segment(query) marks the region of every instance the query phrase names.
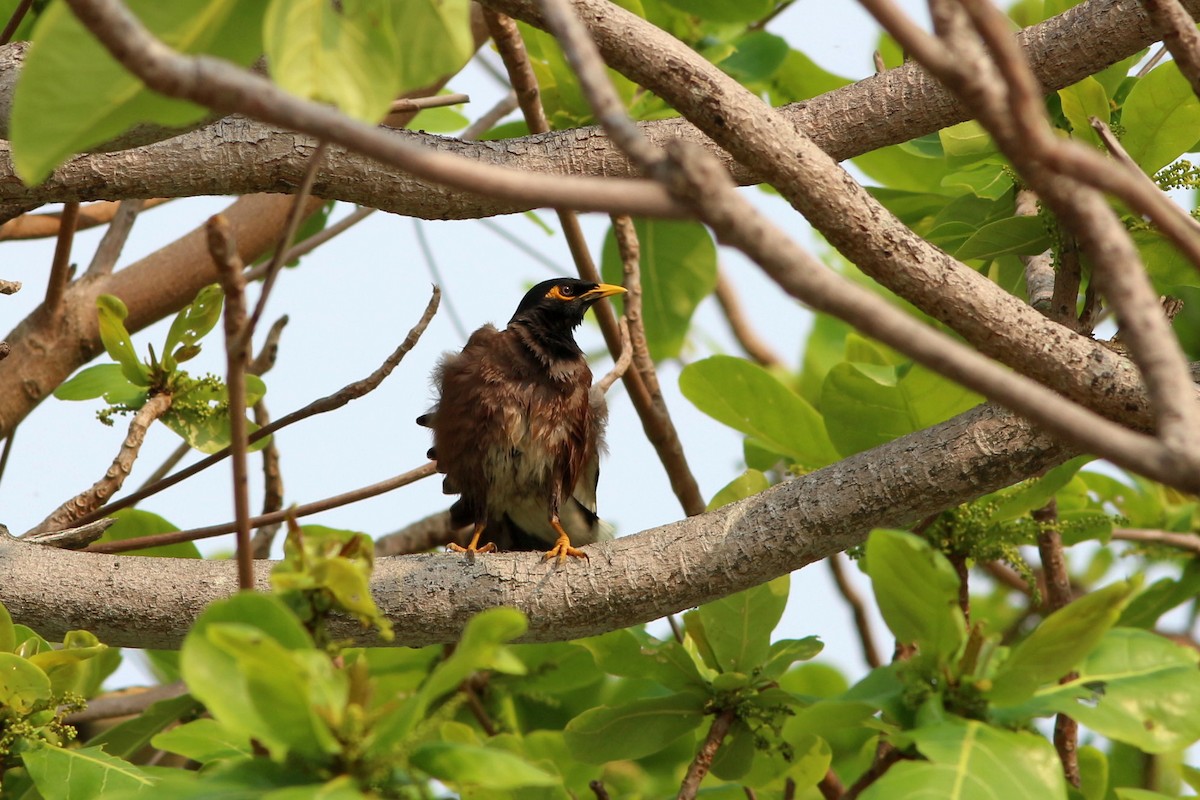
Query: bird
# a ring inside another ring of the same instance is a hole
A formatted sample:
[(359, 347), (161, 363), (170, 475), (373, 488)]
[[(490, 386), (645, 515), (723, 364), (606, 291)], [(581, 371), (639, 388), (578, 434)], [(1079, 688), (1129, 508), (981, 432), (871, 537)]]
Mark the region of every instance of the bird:
[(470, 555), (495, 551), (497, 540), (514, 549), (539, 549), (550, 542), (543, 559), (588, 558), (577, 546), (612, 537), (612, 528), (596, 516), (596, 493), (607, 412), (602, 393), (591, 390), (592, 372), (573, 335), (588, 309), (601, 299), (626, 292), (624, 287), (564, 277), (539, 282), (525, 294), (504, 330), (487, 323), (472, 334), (460, 352), (443, 355), (432, 376), (436, 399), (433, 409), (416, 420), (432, 430), (433, 445), (428, 454), (444, 477), (443, 492), (460, 495), (449, 511), (454, 529), (474, 526), (468, 546), (452, 544), (450, 549)]

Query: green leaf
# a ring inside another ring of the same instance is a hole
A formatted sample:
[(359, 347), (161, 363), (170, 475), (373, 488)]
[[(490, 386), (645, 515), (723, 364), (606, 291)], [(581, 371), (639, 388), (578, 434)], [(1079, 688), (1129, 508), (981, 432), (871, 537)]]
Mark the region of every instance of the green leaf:
[(651, 680), (669, 688), (679, 690), (702, 687), (706, 685), (691, 657), (681, 644), (675, 640), (657, 641), (640, 629), (629, 628), (582, 640), (577, 642), (591, 653), (599, 669), (613, 675)]
[[(693, 313), (698, 305), (716, 287), (717, 265), (715, 245), (706, 227), (694, 222), (636, 219), (634, 223), (639, 242), (644, 326), (649, 350), (654, 361), (678, 357), (682, 349)], [(621, 284), (623, 270), (614, 232), (610, 228), (602, 250), (602, 274), (609, 283)]]
[(214, 719), (197, 719), (154, 736), (150, 743), (156, 748), (178, 754), (203, 764), (222, 759), (251, 758), (254, 754), (249, 736), (242, 732), (234, 731)]
[(276, 789), (261, 795), (262, 800), (372, 800), (376, 795), (369, 795), (358, 789), (354, 778), (348, 775), (342, 775), (323, 784), (312, 784)]
[(769, 79), (782, 64), (790, 50), (785, 39), (762, 30), (748, 32), (732, 41), (735, 52), (717, 63), (720, 68), (741, 83), (757, 82)]
[(1132, 627), (1152, 629), (1162, 615), (1182, 604), (1200, 596), (1200, 561), (1191, 558), (1186, 564), (1179, 579), (1165, 578), (1159, 580), (1141, 592), (1130, 601), (1116, 624), (1119, 627)]
[(97, 798), (117, 792), (151, 796), (155, 782), (143, 770), (96, 747), (72, 750), (48, 746), (43, 746), (23, 753), (22, 758), (43, 800), (72, 800), (76, 798)]
[(0, 653), (10, 653), (14, 651), (17, 643), (15, 630), (11, 616), (4, 605), (0, 602)]
[[(198, 351), (199, 341), (212, 330), (220, 319), (224, 297), (219, 285), (213, 284), (200, 289), (193, 302), (180, 311), (174, 319), (163, 346), (163, 354), (164, 362), (169, 357), (177, 361), (183, 361), (178, 352), (180, 348), (186, 348), (188, 357), (194, 356)], [(167, 369), (174, 370), (173, 363)]]
[(709, 21), (725, 23), (743, 23), (752, 22), (766, 16), (771, 10), (775, 0), (664, 0), (670, 5), (683, 11)]
[(842, 455), (851, 455), (941, 422), (983, 402), (982, 397), (918, 364), (906, 364), (897, 367), (858, 363), (843, 362), (830, 369), (823, 386), (820, 403), (829, 437)]
[[(101, 732), (87, 742), (88, 747), (100, 747), (110, 755), (126, 759), (131, 758), (154, 739), (162, 730), (182, 717), (200, 710), (200, 704), (188, 693), (179, 696), (155, 702), (142, 713)], [(251, 754), (248, 747), (246, 755)]]
[(397, 67), (401, 55), (397, 38), (398, 27), (393, 18), (395, 5), (387, 0), (345, 0), (337, 4), (322, 0), (273, 0), (268, 8), (263, 25), (264, 46), (273, 79), (285, 90), (306, 99), (334, 105), (347, 115), (372, 124), (386, 116), (391, 103), (404, 87)]
[(1153, 229), (1138, 229), (1131, 233), (1142, 261), (1157, 291), (1165, 293), (1176, 292), (1178, 287), (1193, 287), (1200, 286), (1200, 276), (1188, 258), (1181, 253), (1161, 232)]
[(138, 408), (144, 403), (147, 396), (146, 389), (131, 383), (126, 377), (123, 366), (114, 362), (86, 367), (56, 388), (53, 393), (55, 397), (61, 400), (80, 401), (102, 397), (111, 405), (127, 405)]
[(399, 65), (399, 84), (401, 91), (411, 91), (457, 73), (476, 51), (470, 25), (469, 0), (409, 0), (404, 3), (402, 12), (393, 15), (400, 58)]
[(504, 643), (520, 636), (527, 630), (528, 623), (524, 615), (517, 609), (502, 607), (487, 610), (476, 615), (468, 622), (463, 634), (452, 655), (436, 667), (421, 689), (421, 695), (429, 702), (457, 689), (462, 682), (473, 673), (481, 670), (507, 666), (506, 671), (521, 673), (524, 667), (503, 647)]
[(180, 660), (181, 673), (192, 694), (206, 706), (215, 718), (237, 733), (257, 738), (269, 749), (276, 752), (287, 751), (289, 731), (276, 731), (276, 715), (261, 711), (254, 696), (258, 686), (243, 672), (238, 658), (208, 636), (208, 629), (214, 625), (232, 623), (257, 629), (285, 648), (293, 650), (310, 650), (313, 646), (311, 638), (292, 612), (277, 597), (254, 592), (243, 592), (229, 599), (212, 603), (201, 614), (184, 640)]
[(790, 574), (752, 588), (699, 606), (698, 613), (703, 622), (707, 637), (722, 671), (748, 673), (764, 665), (770, 652), (772, 632), (781, 618), (786, 605), (790, 586)]
[[(290, 650), (254, 626), (236, 623), (216, 623), (208, 626), (205, 632), (210, 642), (235, 660), (239, 679), (245, 682), (250, 699), (262, 718), (270, 721), (269, 729), (250, 733), (279, 756), (292, 753), (321, 763), (340, 751), (341, 747), (329, 726), (341, 717), (348, 699), (349, 688), (348, 675), (343, 671), (336, 671), (325, 653), (315, 650)], [(214, 712), (214, 716), (227, 726), (234, 727), (231, 720)]]
[(953, 656), (965, 639), (966, 627), (964, 616), (958, 605), (959, 579), (949, 561), (920, 537), (901, 531), (877, 529), (868, 537), (866, 571), (870, 575), (881, 614), (894, 634), (901, 642), (917, 644), (923, 653), (933, 656), (943, 663)]
[(1126, 98), (1122, 108), (1121, 125), (1126, 130), (1121, 142), (1132, 159), (1150, 176), (1189, 150), (1196, 142), (1196, 132), (1200, 125), (1200, 102), (1174, 62), (1168, 61), (1138, 80)]
[(764, 491), (771, 486), (765, 474), (759, 470), (748, 469), (716, 493), (705, 510), (711, 511), (729, 504), (749, 497)]
[(1037, 255), (1048, 249), (1053, 241), (1043, 221), (1035, 216), (1017, 216), (995, 221), (983, 226), (962, 244), (954, 255), (961, 260), (990, 260), (1006, 254), (1025, 255)]
[(827, 71), (799, 50), (789, 50), (780, 66), (774, 71), (769, 82), (768, 92), (772, 105), (776, 106), (808, 99), (841, 87), (851, 82), (849, 79)]
[[(51, 3), (41, 15), (14, 94), (11, 126), (14, 166), (26, 184), (41, 183), (53, 168), (71, 155), (107, 141), (140, 122), (179, 126), (195, 123), (211, 112), (202, 107), (169, 98), (146, 89), (142, 82), (126, 71), (81, 24), (65, 3)], [(264, 3), (233, 0), (128, 0), (126, 4), (152, 32), (172, 48), (189, 53), (206, 52), (246, 66), (261, 54), (261, 19)]]
[(863, 800), (909, 797), (986, 798), (1038, 798), (1042, 800), (1067, 800), (1067, 789), (1060, 762), (1051, 744), (1041, 735), (1000, 730), (976, 721), (961, 723), (954, 721), (906, 732), (929, 762), (904, 761), (894, 765), (862, 795)]
[(1067, 485), (1083, 466), (1094, 459), (1090, 456), (1080, 456), (1052, 469), (1040, 477), (997, 492), (984, 498), (985, 504), (994, 502), (994, 507), (987, 521), (994, 524), (1018, 518), (1030, 512), (1043, 507), (1062, 489)]
[(409, 757), (411, 765), (439, 780), (450, 784), (469, 785), (485, 789), (500, 790), (561, 785), (561, 779), (530, 764), (522, 758), (511, 753), (491, 748), (446, 742), (431, 742), (418, 746)]
[(805, 469), (814, 470), (839, 460), (840, 456), (829, 439), (822, 417), (810, 404), (761, 367), (740, 358), (718, 355), (687, 365), (680, 374), (679, 383), (681, 391), (698, 409), (721, 422), (760, 441), (771, 450), (789, 456)]
[(98, 640), (96, 636), (87, 631), (77, 630), (66, 633), (62, 647), (42, 651), (27, 657), (29, 662), (43, 671), (50, 678), (52, 691), (57, 694), (69, 691), (80, 693), (88, 676), (85, 662), (106, 652), (108, 648)]
[(10, 652), (2, 652), (0, 656), (0, 707), (9, 707), (19, 714), (29, 713), (39, 703), (50, 699), (52, 691), (49, 677), (43, 671), (23, 657)]
[(1087, 656), (1116, 621), (1134, 590), (1132, 583), (1121, 581), (1092, 592), (1051, 614), (1024, 640), (1014, 648), (1000, 665), (993, 678), (993, 687), (986, 695), (996, 705), (1014, 705), (1028, 700), (1040, 686), (1056, 682)]
[(1089, 76), (1077, 83), (1058, 92), (1064, 114), (1071, 125), (1074, 137), (1098, 147), (1102, 145), (1099, 136), (1091, 126), (1089, 119), (1094, 116), (1107, 124), (1110, 119), (1111, 109), (1108, 95), (1103, 85), (1095, 78)]
[(1200, 654), (1147, 631), (1114, 627), (1077, 669), (1078, 679), (1040, 691), (1030, 705), (1021, 710), (1026, 713), (1044, 713), (1049, 710), (1067, 713), (1098, 734), (1132, 745), (1148, 753), (1166, 753), (1186, 748), (1200, 738)]
[(1086, 745), (1078, 748), (1077, 754), (1080, 776), (1080, 792), (1085, 800), (1104, 800), (1107, 792), (1109, 781), (1109, 769), (1107, 755), (1096, 747)]
[(112, 295), (103, 294), (98, 296), (96, 302), (98, 310), (99, 333), (106, 351), (120, 366), (125, 379), (136, 386), (145, 387), (149, 385), (149, 369), (138, 358), (132, 344), (130, 335), (123, 323), (128, 314), (125, 304), (118, 298)]
[[(157, 514), (139, 509), (123, 509), (109, 515), (117, 521), (97, 540), (101, 542), (113, 542), (178, 531), (177, 527)], [(128, 551), (126, 555), (190, 558), (201, 558), (199, 551), (194, 542), (183, 542)]]
[(564, 732), (567, 744), (574, 756), (587, 763), (598, 764), (616, 760), (640, 758), (662, 750), (676, 739), (694, 730), (704, 722), (706, 696), (700, 693), (682, 692), (662, 697), (636, 700), (616, 707), (604, 706), (590, 709), (570, 721)]
[(761, 675), (765, 678), (773, 680), (780, 678), (796, 661), (808, 660), (819, 654), (825, 646), (817, 636), (809, 636), (801, 639), (788, 639), (778, 640), (772, 643), (768, 658), (762, 669)]

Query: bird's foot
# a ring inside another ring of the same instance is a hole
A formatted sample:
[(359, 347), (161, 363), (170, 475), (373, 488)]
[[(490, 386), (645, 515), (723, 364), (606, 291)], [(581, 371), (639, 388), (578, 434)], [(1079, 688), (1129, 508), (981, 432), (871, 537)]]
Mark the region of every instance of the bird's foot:
[(561, 564), (568, 556), (589, 560), (587, 553), (571, 546), (569, 539), (565, 536), (560, 536), (556, 541), (552, 549), (544, 553), (544, 560), (557, 559), (557, 563)]
[(489, 542), (478, 548), (474, 543), (464, 547), (456, 543), (449, 543), (448, 549), (455, 552), (468, 554), (469, 557), (473, 557), (477, 553), (488, 553), (495, 552), (497, 548), (494, 542)]

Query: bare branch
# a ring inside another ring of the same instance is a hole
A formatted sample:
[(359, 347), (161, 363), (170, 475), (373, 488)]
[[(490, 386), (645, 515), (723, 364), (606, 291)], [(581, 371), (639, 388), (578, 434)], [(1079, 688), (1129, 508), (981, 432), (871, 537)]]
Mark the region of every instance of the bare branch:
[[(662, 463), (681, 506), (688, 515), (704, 511), (705, 503), (688, 465), (679, 439), (657, 386), (653, 363), (647, 355), (636, 369), (624, 371), (624, 383), (647, 436)], [(504, 62), (527, 124), (533, 133), (545, 133), (550, 129), (541, 104), (537, 81), (515, 22), (507, 16), (485, 9), (485, 18)], [(580, 278), (600, 283), (601, 277), (590, 253), (577, 216), (572, 211), (558, 210), (558, 217)], [(609, 304), (601, 304), (594, 309), (606, 344), (615, 361), (619, 360), (624, 351), (615, 314)], [(630, 322), (630, 332), (636, 362), (640, 323)], [(613, 217), (614, 231), (619, 227), (618, 217)], [(632, 296), (627, 296), (625, 302), (627, 310)]]
[(62, 300), (73, 271), (70, 262), (71, 253), (79, 207), (79, 202), (68, 202), (64, 204), (61, 224), (52, 261), (43, 308), (46, 320), (56, 319), (60, 316)]
[(426, 97), (408, 98), (400, 98), (392, 102), (389, 113), (393, 114), (403, 112), (415, 112), (425, 109), (459, 105), (470, 102), (470, 97), (462, 93), (450, 93), (442, 95), (431, 95)]
[(115, 458), (103, 477), (91, 487), (63, 504), (40, 523), (28, 531), (24, 536), (63, 530), (68, 527), (78, 527), (96, 521), (93, 513), (104, 506), (105, 501), (120, 488), (132, 469), (150, 425), (170, 408), (172, 400), (171, 394), (162, 393), (151, 396), (134, 415), (130, 422), (127, 434)]
[[(353, 503), (388, 492), (436, 473), (434, 462), (429, 463), (387, 480), (351, 491), (320, 500), (271, 513), (248, 518), (247, 523), (250, 528), (279, 523), (292, 517), (299, 518)], [(240, 526), (239, 521), (200, 528), (152, 535), (137, 538), (91, 545), (86, 550), (91, 553), (120, 553), (132, 550), (198, 540), (236, 532)]]
[[(589, 562), (551, 570), (527, 553), (502, 553), (467, 564), (457, 557), (435, 554), (378, 559), (372, 579), (372, 594), (396, 627), (396, 645), (415, 646), (457, 640), (470, 611), (504, 605), (519, 608), (530, 617), (529, 641), (571, 640), (648, 621), (772, 579), (860, 543), (874, 527), (906, 527), (934, 513), (1040, 473), (1079, 453), (1007, 412), (985, 405), (930, 429), (904, 437), (713, 512), (589, 547)], [(207, 603), (236, 591), (236, 570), (232, 562), (184, 559), (130, 558), (47, 549), (0, 537), (0, 558), (11, 573), (25, 576), (22, 581), (0, 581), (0, 600), (16, 619), (52, 639), (72, 629), (86, 627), (111, 646), (177, 647), (193, 619)], [(364, 635), (357, 623), (348, 620), (331, 635), (360, 638)], [(267, 585), (271, 562), (259, 561), (255, 566), (261, 587)]]
[(1140, 544), (1166, 546), (1175, 548), (1198, 555), (1200, 555), (1200, 535), (1149, 529), (1139, 529), (1119, 528), (1112, 531), (1112, 538), (1116, 540), (1134, 542)]
[(238, 344), (242, 349), (248, 349), (249, 342), (261, 318), (279, 272), (286, 263), (285, 257), (294, 240), (301, 221), (306, 217), (306, 201), (311, 195), (316, 174), (327, 148), (326, 142), (321, 141), (310, 156), (304, 179), (295, 196), (285, 229), (271, 259), (268, 263), (257, 303), (246, 325), (242, 327), (239, 336), (244, 340)]
[(21, 0), (8, 20), (2, 32), (0, 32), (0, 45), (9, 43), (18, 28), (32, 6), (33, 0)]
[[(0, 240), (19, 240), (45, 238), (57, 236), (61, 226), (62, 213), (56, 212), (45, 213), (25, 214), (0, 225)], [(102, 201), (81, 205), (76, 224), (76, 232), (111, 223), (122, 204), (127, 201)], [(142, 211), (170, 201), (162, 198), (143, 201), (135, 198), (130, 199), (141, 204)]]
[(376, 557), (404, 555), (423, 552), (438, 547), (443, 547), (452, 542), (466, 543), (466, 538), (459, 535), (472, 529), (470, 525), (456, 531), (451, 525), (449, 510), (443, 510), (416, 521), (402, 529), (376, 539), (374, 548)]
[(681, 785), (677, 800), (694, 800), (699, 789), (700, 784), (710, 769), (713, 759), (737, 717), (735, 707), (721, 710), (715, 717), (701, 746), (691, 762)]
[(124, 247), (135, 221), (144, 205), (142, 200), (133, 199), (120, 202), (105, 233), (96, 249), (91, 262), (85, 272), (85, 276), (107, 275), (111, 273)]
[(518, 173), (423, 150), (378, 128), (353, 120), (325, 105), (302, 100), (286, 93), (266, 79), (209, 56), (180, 56), (158, 41), (116, 0), (68, 0), (73, 11), (119, 62), (151, 88), (168, 96), (189, 100), (224, 114), (236, 112), (337, 143), (420, 176), (478, 193), (554, 207), (636, 213), (651, 216), (678, 216), (679, 210), (659, 187), (647, 182)]
[(633, 356), (630, 329), (628, 318), (623, 316), (620, 320), (621, 351), (611, 370), (602, 378), (593, 385), (593, 390), (598, 392), (602, 395), (607, 393), (613, 384), (623, 376), (632, 362)]
[(1171, 54), (1180, 71), (1189, 82), (1195, 95), (1200, 98), (1200, 37), (1195, 22), (1185, 8), (1176, 0), (1141, 0), (1142, 5), (1150, 19), (1155, 31), (1162, 40), (1164, 46)]
[(874, 641), (869, 618), (862, 598), (850, 583), (845, 573), (841, 554), (835, 554), (826, 560), (839, 591), (851, 609), (862, 648), (864, 659), (869, 667), (873, 669), (883, 664)]
[(502, 98), (489, 110), (470, 124), (463, 132), (460, 138), (464, 141), (474, 141), (488, 131), (507, 115), (518, 108), (518, 102), (515, 92), (511, 92)]
[[(417, 343), (437, 309), (441, 291), (435, 286), (430, 300), (420, 320), (409, 332), (405, 339), (376, 370), (366, 377), (347, 385), (335, 393), (319, 399), (296, 411), (291, 413), (256, 431), (248, 437), (247, 443), (251, 444), (291, 424), (315, 415), (335, 410), (372, 391), (389, 375)], [(109, 513), (133, 505), (148, 497), (174, 485), (222, 460), (230, 454), (230, 449), (226, 448), (153, 485), (149, 486), (110, 504), (103, 513)]]
[(29, 542), (46, 546), (74, 550), (83, 549), (102, 536), (106, 530), (116, 522), (116, 518), (106, 518), (80, 526), (58, 531), (31, 534), (25, 537)]
[[(247, 320), (245, 293), (244, 265), (239, 256), (230, 226), (222, 216), (216, 215), (208, 220), (208, 237), (210, 254), (217, 267), (225, 297), (224, 324), (227, 371), (226, 380), (230, 428), (232, 477), (236, 532), (236, 555), (238, 567), (239, 589), (253, 590), (254, 580), (252, 565), (253, 555), (251, 543), (247, 453), (246, 388), (246, 370), (249, 360), (249, 331), (252, 323)], [(295, 219), (304, 199), (298, 196), (289, 219), (289, 229), (294, 230)], [(286, 249), (286, 235), (276, 252)]]
[(182, 680), (173, 683), (149, 687), (135, 691), (122, 690), (121, 692), (103, 695), (89, 700), (86, 708), (68, 715), (65, 721), (71, 725), (78, 725), (94, 721), (141, 714), (151, 705), (157, 702), (181, 696), (188, 691)]
[(735, 338), (747, 354), (756, 362), (766, 367), (778, 367), (783, 365), (783, 361), (774, 351), (767, 342), (755, 332), (748, 321), (735, 289), (722, 269), (718, 274), (715, 295)]

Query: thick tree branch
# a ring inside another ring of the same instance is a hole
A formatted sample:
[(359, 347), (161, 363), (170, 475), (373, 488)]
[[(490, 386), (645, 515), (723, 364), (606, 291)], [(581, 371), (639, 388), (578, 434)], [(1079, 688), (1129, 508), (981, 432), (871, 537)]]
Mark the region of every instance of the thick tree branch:
[[(742, 162), (765, 177), (841, 251), (868, 274), (959, 333), (975, 347), (1082, 404), (1127, 423), (1149, 425), (1146, 395), (1140, 391), (1121, 397), (1098, 386), (1136, 386), (1134, 365), (1048, 320), (974, 270), (954, 260), (904, 226), (790, 122), (670, 35), (604, 0), (572, 0), (609, 65), (662, 96)], [(482, 0), (485, 4), (542, 27), (547, 23), (528, 0)]]
[[(37, 204), (74, 199), (210, 195), (293, 190), (299, 184), (313, 139), (241, 119), (229, 119), (149, 148), (112, 155), (84, 156), (63, 166), (41, 187), (23, 188), (3, 156), (0, 174), (0, 200), (25, 199)], [(937, 82), (911, 63), (778, 111), (803, 131), (837, 161), (917, 137), (970, 118), (967, 111)], [(1092, 0), (1018, 34), (1039, 80), (1048, 92), (1058, 90), (1137, 52), (1158, 39), (1137, 0)], [(453, 190), (384, 169), (372, 160), (332, 148), (327, 166), (318, 174), (314, 192), (322, 197), (372, 205), (401, 214), (435, 219), (470, 218), (529, 210), (526, 206)], [(484, 162), (532, 171), (629, 177), (634, 174), (627, 160), (596, 127), (470, 145), (427, 134), (399, 133), (424, 147), (464, 154)], [(19, 43), (0, 49), (0, 136), (5, 136), (12, 90), (27, 44)], [(644, 132), (657, 144), (680, 138), (716, 149), (711, 141), (686, 120), (674, 119), (643, 123)], [(760, 179), (722, 154), (739, 183), (756, 183)], [(142, 141), (158, 141), (178, 131), (162, 131), (148, 140), (143, 130)], [(1200, 0), (1183, 3), (1193, 14), (1200, 10)], [(129, 143), (117, 143), (106, 150), (129, 148)]]
[[(558, 568), (521, 553), (501, 553), (469, 563), (451, 555), (435, 554), (378, 559), (371, 586), (379, 604), (396, 626), (396, 645), (416, 646), (456, 640), (471, 613), (500, 605), (515, 606), (529, 615), (531, 625), (526, 641), (570, 640), (651, 620), (783, 575), (863, 541), (874, 526), (905, 527), (929, 515), (1042, 472), (1077, 453), (1013, 415), (992, 406), (982, 406), (930, 429), (912, 434), (722, 509), (589, 548), (590, 561)], [(88, 628), (111, 646), (176, 647), (203, 606), (236, 590), (236, 570), (233, 562), (124, 557), (57, 551), (0, 536), (0, 562), (7, 574), (22, 574), (25, 580), (0, 582), (0, 599), (15, 618), (53, 639), (74, 628)], [(365, 636), (355, 623), (336, 624), (334, 636)], [(259, 586), (266, 587), (271, 562), (255, 564)]]

